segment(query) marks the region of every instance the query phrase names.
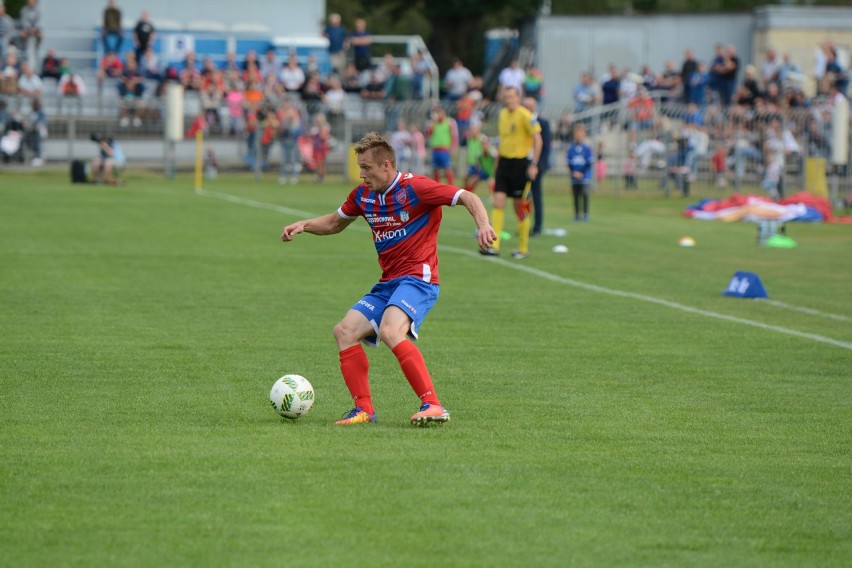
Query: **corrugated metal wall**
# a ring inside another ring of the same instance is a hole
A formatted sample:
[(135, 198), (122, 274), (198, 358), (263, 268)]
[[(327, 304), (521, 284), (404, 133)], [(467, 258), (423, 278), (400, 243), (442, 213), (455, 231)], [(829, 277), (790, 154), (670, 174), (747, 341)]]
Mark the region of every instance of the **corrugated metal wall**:
[(541, 17), (538, 22), (536, 59), (544, 75), (546, 92), (545, 112), (557, 113), (572, 106), (572, 93), (583, 71), (591, 71), (596, 78), (605, 73), (612, 62), (620, 69), (629, 68), (637, 73), (646, 63), (656, 72), (661, 72), (667, 59), (674, 59), (679, 71), (685, 49), (691, 48), (699, 60), (712, 61), (715, 43), (734, 44), (744, 66), (752, 60), (751, 49), (754, 17), (750, 14), (631, 17)]

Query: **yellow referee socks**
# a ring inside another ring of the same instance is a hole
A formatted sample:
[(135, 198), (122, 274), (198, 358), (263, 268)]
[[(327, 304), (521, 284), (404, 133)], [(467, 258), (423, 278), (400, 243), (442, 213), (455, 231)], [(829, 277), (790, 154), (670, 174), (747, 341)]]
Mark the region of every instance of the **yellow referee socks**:
[(524, 219), (518, 222), (519, 242), (518, 251), (527, 255), (529, 252), (529, 240), (531, 224), (531, 219), (529, 215), (526, 215)]
[(498, 252), (500, 249), (501, 234), (503, 230), (505, 222), (505, 216), (504, 209), (492, 208), (491, 215), (492, 226), (496, 234), (497, 238), (492, 244), (492, 248)]

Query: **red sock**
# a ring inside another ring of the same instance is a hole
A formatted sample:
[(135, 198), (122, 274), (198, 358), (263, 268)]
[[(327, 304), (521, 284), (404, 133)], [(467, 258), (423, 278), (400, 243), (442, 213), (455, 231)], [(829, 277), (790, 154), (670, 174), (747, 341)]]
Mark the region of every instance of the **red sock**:
[(453, 185), (454, 183), (454, 173), (453, 169), (449, 168), (451, 169), (447, 169), (447, 175), (448, 185)]
[(441, 405), (434, 391), (434, 387), (428, 370), (421, 352), (410, 340), (404, 340), (397, 345), (392, 351), (398, 360), (401, 368), (409, 383), (416, 395), (420, 398), (422, 402), (427, 402), (431, 404)]
[(357, 344), (340, 352), (339, 355), (341, 371), (346, 385), (356, 406), (371, 414), (374, 412), (369, 384), (369, 360), (361, 345)]

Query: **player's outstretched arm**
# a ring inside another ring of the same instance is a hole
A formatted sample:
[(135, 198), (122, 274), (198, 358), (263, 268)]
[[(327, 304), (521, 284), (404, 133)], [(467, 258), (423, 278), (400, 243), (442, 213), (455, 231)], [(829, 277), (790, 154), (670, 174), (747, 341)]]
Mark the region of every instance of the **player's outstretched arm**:
[(316, 235), (327, 235), (339, 233), (355, 220), (353, 219), (345, 219), (335, 212), (319, 217), (306, 220), (298, 221), (283, 228), (281, 236), (281, 240), (285, 242), (291, 241), (295, 235), (304, 232)]
[(488, 214), (481, 200), (475, 193), (466, 191), (461, 193), (458, 200), (470, 213), (477, 225), (477, 237), (479, 246), (482, 250), (486, 250), (496, 240), (497, 236), (489, 221)]

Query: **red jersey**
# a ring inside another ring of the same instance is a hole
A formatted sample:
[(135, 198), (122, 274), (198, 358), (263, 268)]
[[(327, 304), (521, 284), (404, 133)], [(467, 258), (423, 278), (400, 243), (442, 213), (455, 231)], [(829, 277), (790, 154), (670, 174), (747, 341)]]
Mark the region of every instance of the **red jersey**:
[(454, 206), (464, 189), (439, 183), (430, 178), (409, 173), (398, 173), (392, 184), (382, 192), (373, 192), (364, 184), (355, 187), (337, 213), (345, 219), (354, 219), (362, 215), (370, 226), (382, 273), (381, 282), (405, 276), (412, 276), (434, 284), (439, 284), (437, 249), (437, 237), (442, 217), (441, 206)]

